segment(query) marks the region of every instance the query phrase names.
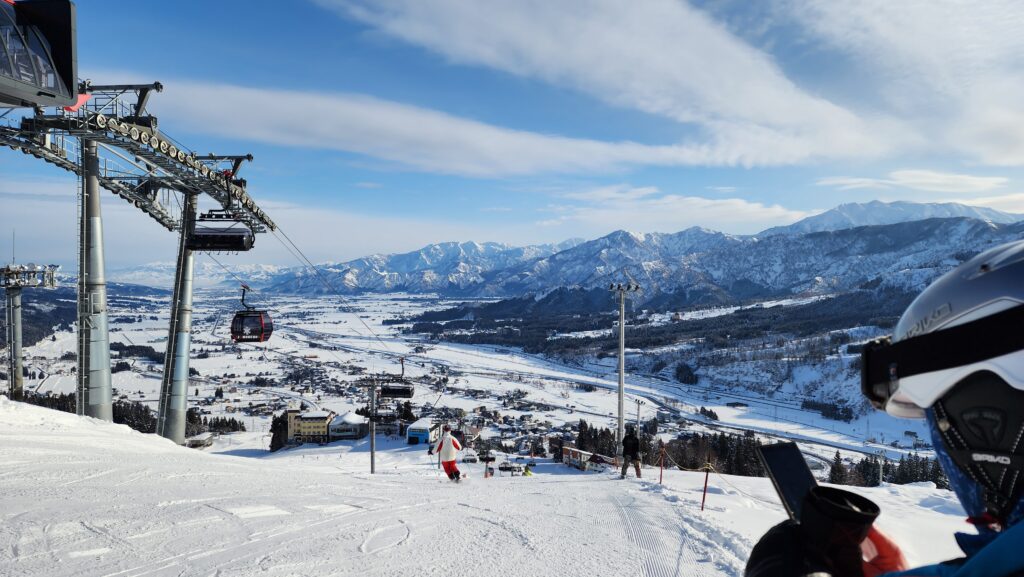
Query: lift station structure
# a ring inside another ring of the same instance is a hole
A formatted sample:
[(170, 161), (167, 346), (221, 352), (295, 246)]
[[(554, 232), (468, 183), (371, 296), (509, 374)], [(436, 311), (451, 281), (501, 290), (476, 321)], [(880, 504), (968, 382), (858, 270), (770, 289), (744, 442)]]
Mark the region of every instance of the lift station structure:
[(23, 395), (22, 334), (22, 289), (27, 288), (56, 288), (56, 271), (60, 268), (55, 265), (39, 265), (31, 264), (21, 265), (12, 263), (0, 269), (0, 286), (6, 290), (6, 339), (9, 355), (8, 366), (9, 394), (11, 399), (20, 400)]
[[(162, 91), (162, 84), (94, 85), (87, 81), (78, 84), (78, 99), (72, 106), (36, 107), (33, 114), (19, 119), (8, 118), (13, 108), (0, 116), (0, 144), (33, 156), (79, 176), (79, 266), (77, 307), (78, 351), (77, 413), (112, 421), (112, 398), (109, 337), (100, 192), (103, 188), (131, 204), (166, 229), (178, 233), (178, 255), (157, 421), (157, 433), (180, 444), (185, 440), (193, 284), (194, 250), (234, 252), (252, 247), (251, 234), (277, 229), (275, 224), (247, 193), (245, 180), (237, 176), (243, 163), (252, 160), (252, 155), (200, 155), (164, 133), (147, 107), (151, 95)], [(236, 234), (221, 242), (217, 234), (196, 234), (197, 202), (203, 194), (219, 205), (218, 214), (235, 228), (246, 229), (250, 240), (239, 242)]]

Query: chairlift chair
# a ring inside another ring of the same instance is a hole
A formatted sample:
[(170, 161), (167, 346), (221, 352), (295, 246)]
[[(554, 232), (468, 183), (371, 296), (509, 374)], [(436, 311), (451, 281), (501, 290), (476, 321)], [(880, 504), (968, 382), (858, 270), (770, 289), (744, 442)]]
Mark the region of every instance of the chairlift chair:
[(267, 310), (259, 310), (245, 303), (245, 294), (251, 288), (243, 283), (241, 303), (246, 308), (235, 313), (231, 326), (231, 336), (233, 341), (237, 343), (247, 343), (264, 342), (269, 340), (273, 331), (273, 322)]

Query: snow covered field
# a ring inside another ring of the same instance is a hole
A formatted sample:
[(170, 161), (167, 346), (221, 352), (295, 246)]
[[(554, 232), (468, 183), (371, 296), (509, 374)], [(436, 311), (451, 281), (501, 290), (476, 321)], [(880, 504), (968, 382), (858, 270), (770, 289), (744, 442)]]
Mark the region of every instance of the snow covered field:
[[(208, 453), (182, 448), (153, 435), (143, 435), (124, 427), (0, 399), (0, 575), (38, 576), (379, 575), (571, 575), (741, 576), (745, 558), (760, 535), (785, 516), (767, 479), (711, 476), (706, 510), (699, 511), (704, 474), (667, 470), (663, 487), (655, 484), (657, 469), (644, 470), (646, 479), (621, 481), (606, 473), (581, 473), (542, 460), (534, 477), (481, 478), (479, 465), (468, 465), (470, 478), (459, 486), (440, 479), (422, 449), (380, 442), (376, 475), (370, 476), (366, 440), (266, 454), (260, 433), (230, 434)], [(952, 533), (966, 526), (953, 494), (922, 485), (855, 489), (880, 504), (883, 513), (877, 524), (901, 543), (911, 563), (933, 562), (957, 555)]]

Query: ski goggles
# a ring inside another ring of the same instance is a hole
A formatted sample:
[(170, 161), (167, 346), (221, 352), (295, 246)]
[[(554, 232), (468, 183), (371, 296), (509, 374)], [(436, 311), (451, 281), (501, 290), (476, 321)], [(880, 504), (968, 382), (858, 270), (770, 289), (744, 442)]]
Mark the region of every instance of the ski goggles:
[[(890, 405), (898, 396), (897, 403), (908, 404), (908, 410), (919, 412), (964, 377), (979, 370), (992, 370), (1018, 389), (1024, 385), (1024, 368), (1024, 354), (1010, 360), (999, 358), (1024, 350), (1024, 305), (1017, 305), (1004, 311), (962, 324), (895, 342), (888, 336), (865, 343), (861, 355), (861, 391), (875, 408), (898, 414), (903, 412)], [(926, 377), (915, 378), (926, 373), (937, 373), (941, 371), (942, 375), (914, 387), (917, 391), (910, 391), (910, 381), (923, 381)], [(921, 416), (906, 414), (902, 416)]]

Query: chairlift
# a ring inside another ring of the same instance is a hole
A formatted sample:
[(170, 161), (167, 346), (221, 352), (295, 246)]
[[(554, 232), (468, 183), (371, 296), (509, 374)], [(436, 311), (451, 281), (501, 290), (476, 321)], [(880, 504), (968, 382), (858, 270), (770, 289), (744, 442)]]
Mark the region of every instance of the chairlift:
[(228, 211), (220, 210), (212, 210), (197, 218), (193, 232), (187, 241), (187, 246), (190, 250), (210, 252), (241, 252), (250, 250), (254, 244), (255, 235), (251, 229), (236, 218), (234, 214)]
[(269, 340), (273, 331), (273, 322), (267, 310), (259, 310), (245, 303), (245, 294), (251, 288), (242, 283), (242, 296), (241, 300), (244, 310), (236, 312), (231, 325), (231, 336), (233, 341), (237, 343), (245, 343), (264, 342)]

